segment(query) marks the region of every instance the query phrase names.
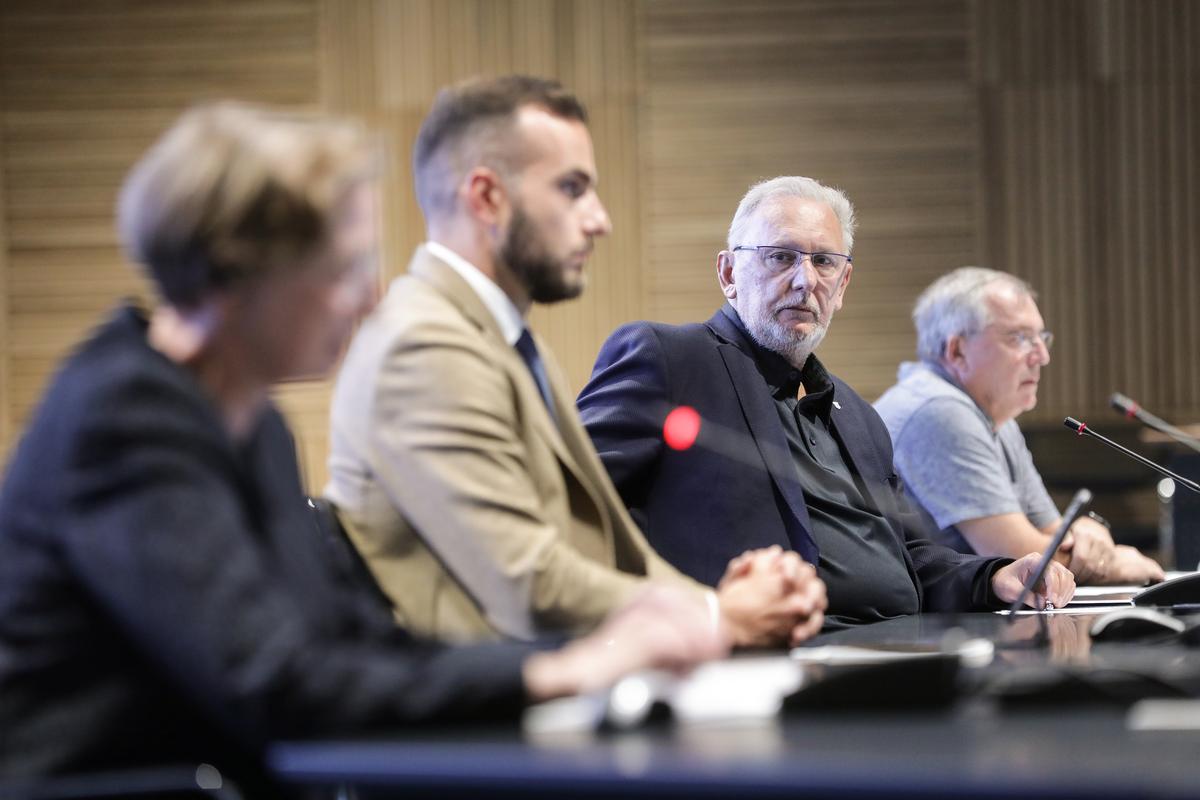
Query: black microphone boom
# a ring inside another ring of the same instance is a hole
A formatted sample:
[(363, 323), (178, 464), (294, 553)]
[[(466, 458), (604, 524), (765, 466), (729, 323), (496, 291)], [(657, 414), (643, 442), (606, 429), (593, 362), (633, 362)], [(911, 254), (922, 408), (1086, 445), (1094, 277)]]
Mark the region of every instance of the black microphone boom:
[(1157, 463), (1138, 454), (1097, 433), (1084, 423), (1068, 416), (1064, 421), (1064, 425), (1081, 436), (1086, 435), (1099, 440), (1116, 450), (1152, 469), (1173, 479), (1176, 483), (1200, 494), (1200, 484), (1179, 475)]
[(1113, 393), (1110, 398), (1110, 404), (1112, 408), (1128, 418), (1135, 419), (1148, 427), (1166, 435), (1178, 442), (1200, 453), (1200, 441), (1141, 407), (1136, 401), (1120, 393)]

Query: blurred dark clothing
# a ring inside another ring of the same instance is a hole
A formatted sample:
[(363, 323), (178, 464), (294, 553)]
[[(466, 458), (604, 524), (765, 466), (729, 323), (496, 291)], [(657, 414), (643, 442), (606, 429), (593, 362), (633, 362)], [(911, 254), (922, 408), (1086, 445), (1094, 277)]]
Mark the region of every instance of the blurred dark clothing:
[(304, 502), (292, 438), (279, 412), (268, 406), (244, 443), (231, 440), (212, 401), (192, 375), (147, 345), (146, 321), (136, 309), (123, 308), (68, 360), (53, 381), (10, 466), (0, 498), (0, 778), (171, 762), (209, 762), (233, 771), (257, 769), (266, 743), (273, 739), (326, 736), (436, 719), (514, 713), (526, 701), (520, 669), (529, 647), (503, 645), (451, 648), (416, 640), (400, 630), (370, 591), (339, 576)]

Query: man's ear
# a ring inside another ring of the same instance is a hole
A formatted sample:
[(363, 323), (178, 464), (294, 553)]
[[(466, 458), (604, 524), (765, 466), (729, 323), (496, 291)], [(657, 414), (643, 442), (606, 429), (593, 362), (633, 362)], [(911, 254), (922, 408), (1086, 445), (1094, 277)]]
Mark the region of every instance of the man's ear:
[(471, 216), (479, 220), (489, 227), (499, 226), (505, 221), (509, 204), (508, 194), (498, 174), (489, 167), (479, 166), (470, 171), (464, 179), (460, 189), (460, 198)]
[(960, 334), (956, 334), (949, 337), (946, 342), (942, 356), (943, 362), (950, 367), (955, 367), (965, 365), (966, 357), (964, 351), (965, 337)]
[(727, 250), (723, 250), (718, 253), (716, 265), (718, 279), (723, 294), (727, 299), (732, 300), (736, 297), (736, 287), (734, 281), (734, 260), (733, 253)]

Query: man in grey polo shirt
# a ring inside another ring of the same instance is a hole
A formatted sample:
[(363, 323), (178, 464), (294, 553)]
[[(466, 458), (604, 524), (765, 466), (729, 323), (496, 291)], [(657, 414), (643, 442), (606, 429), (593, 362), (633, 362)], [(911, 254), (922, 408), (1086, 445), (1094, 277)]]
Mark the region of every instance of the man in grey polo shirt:
[[(962, 267), (938, 279), (919, 296), (914, 312), (920, 362), (901, 364), (897, 383), (874, 404), (893, 439), (895, 466), (915, 504), (932, 519), (931, 529), (940, 529), (944, 542), (962, 552), (1014, 556), (1044, 548), (1061, 518), (1036, 469), (1015, 418), (1035, 406), (1041, 368), (1049, 363), (1052, 334), (1046, 330), (1030, 285), (1010, 274), (976, 267)], [(1107, 528), (1086, 517), (1076, 523), (1058, 555), (1082, 583), (1139, 583), (1162, 580), (1162, 568), (1130, 546), (1115, 546)]]

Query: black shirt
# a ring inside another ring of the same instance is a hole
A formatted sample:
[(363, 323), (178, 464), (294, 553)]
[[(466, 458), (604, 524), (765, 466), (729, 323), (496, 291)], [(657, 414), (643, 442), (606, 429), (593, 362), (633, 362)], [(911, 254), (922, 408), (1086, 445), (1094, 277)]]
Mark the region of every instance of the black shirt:
[[(906, 564), (902, 540), (891, 530), (889, 521), (871, 502), (837, 432), (835, 387), (815, 354), (809, 356), (802, 370), (797, 370), (780, 355), (756, 345), (735, 313), (731, 313), (753, 350), (757, 366), (767, 383), (783, 426), (811, 521), (811, 533), (819, 549), (818, 574), (828, 587), (827, 627), (842, 627), (917, 613), (920, 609), (918, 590)], [(805, 386), (806, 396), (797, 400), (799, 386)]]

